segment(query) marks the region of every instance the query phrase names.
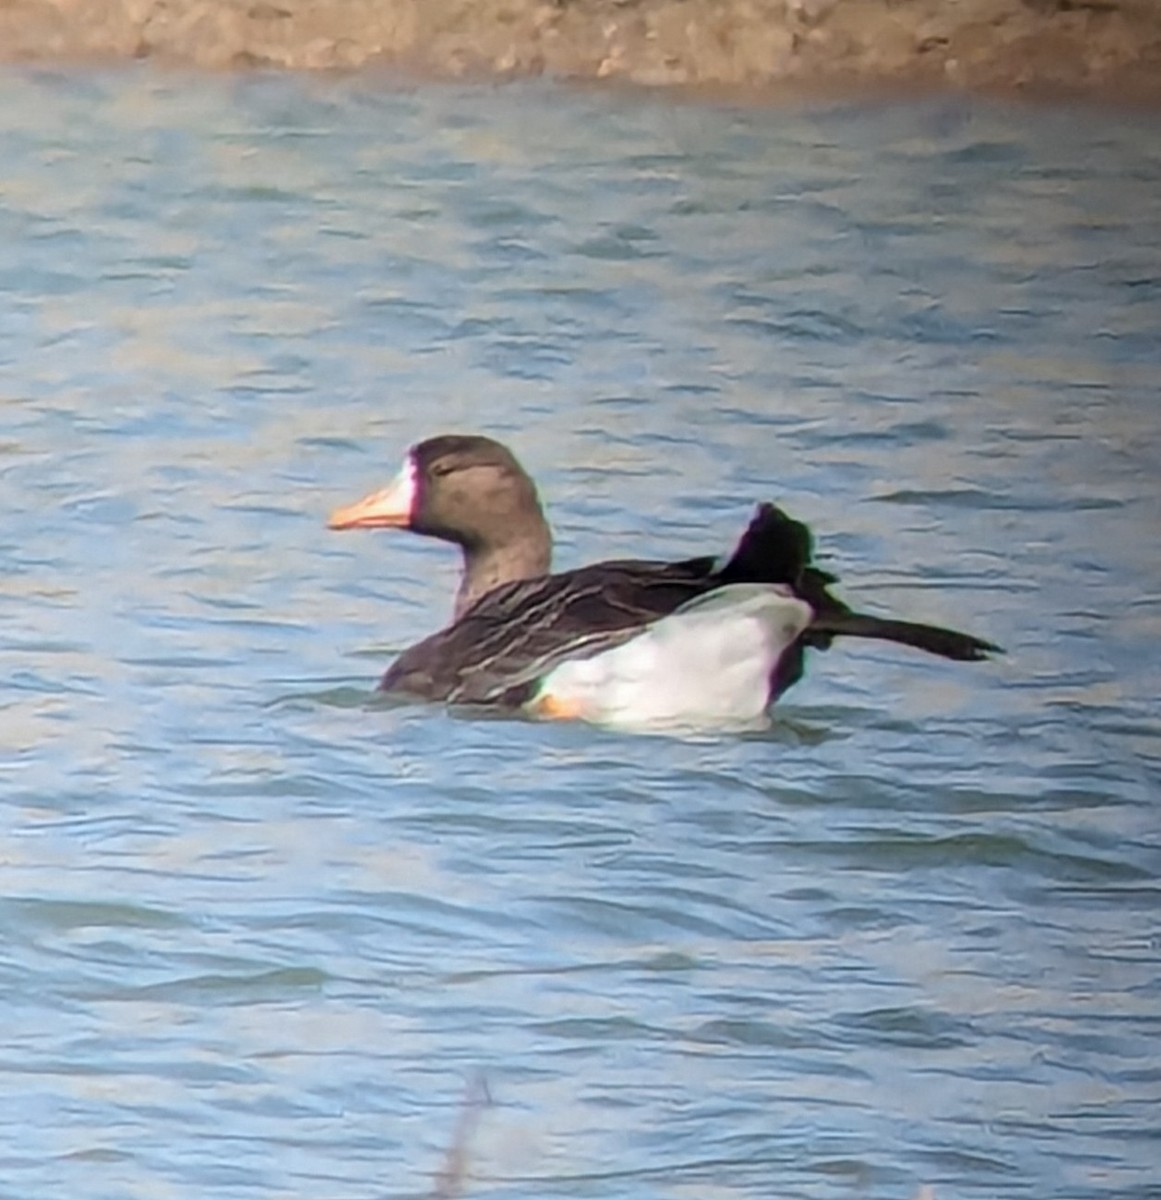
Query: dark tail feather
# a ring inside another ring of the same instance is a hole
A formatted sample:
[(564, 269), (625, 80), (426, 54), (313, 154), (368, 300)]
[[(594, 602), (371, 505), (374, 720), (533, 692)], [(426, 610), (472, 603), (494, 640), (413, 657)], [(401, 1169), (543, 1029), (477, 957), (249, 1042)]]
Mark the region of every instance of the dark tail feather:
[(760, 583), (796, 585), (810, 561), (812, 553), (812, 539), (808, 526), (795, 520), (771, 503), (763, 503), (758, 506), (752, 519), (726, 563), (717, 573), (722, 583)]
[(802, 638), (802, 643), (825, 649), (836, 635), (857, 636), (896, 642), (956, 661), (980, 661), (1003, 649), (971, 635), (936, 626), (854, 613), (828, 591), (836, 577), (812, 565), (812, 538), (809, 528), (769, 502), (760, 505), (727, 562), (716, 573), (721, 583), (760, 583), (788, 585), (813, 608), (815, 616)]
[(859, 636), (901, 643), (932, 654), (959, 661), (980, 661), (995, 653), (1003, 653), (1002, 648), (994, 644), (967, 634), (936, 626), (899, 620), (885, 619), (853, 612), (830, 612), (817, 615), (807, 634)]

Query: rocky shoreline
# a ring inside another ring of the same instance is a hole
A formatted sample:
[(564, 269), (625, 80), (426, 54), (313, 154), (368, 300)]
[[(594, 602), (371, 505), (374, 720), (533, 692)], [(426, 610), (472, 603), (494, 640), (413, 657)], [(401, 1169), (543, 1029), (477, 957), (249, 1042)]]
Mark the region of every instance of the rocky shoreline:
[(993, 91), (1077, 93), (1154, 103), (1161, 99), (1161, 0), (7, 0), (0, 8), (0, 58), (18, 62), (139, 60), (216, 69), (256, 67), (326, 70), (388, 66), (434, 77), (517, 77), (543, 75), (572, 80), (606, 79), (639, 85), (774, 92), (857, 87), (947, 87)]

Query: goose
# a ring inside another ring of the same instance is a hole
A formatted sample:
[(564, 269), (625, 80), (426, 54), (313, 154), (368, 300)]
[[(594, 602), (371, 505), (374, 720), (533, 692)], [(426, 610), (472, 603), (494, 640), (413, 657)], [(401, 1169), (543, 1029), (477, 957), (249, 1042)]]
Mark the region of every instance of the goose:
[(400, 472), (387, 487), (332, 512), (330, 530), (400, 528), (457, 545), (463, 558), (452, 622), (399, 655), (380, 682), (380, 690), (426, 701), (523, 710), (537, 717), (583, 720), (625, 729), (758, 728), (767, 722), (770, 705), (802, 677), (807, 649), (827, 649), (836, 637), (863, 637), (895, 642), (953, 660), (978, 662), (1001, 650), (991, 642), (952, 629), (856, 612), (831, 593), (836, 577), (814, 565), (812, 532), (773, 503), (761, 503), (728, 557), (700, 556), (678, 561), (614, 559), (560, 572), (551, 570), (552, 536), (533, 481), (508, 446), (477, 434), (444, 434), (418, 443), (408, 451)]

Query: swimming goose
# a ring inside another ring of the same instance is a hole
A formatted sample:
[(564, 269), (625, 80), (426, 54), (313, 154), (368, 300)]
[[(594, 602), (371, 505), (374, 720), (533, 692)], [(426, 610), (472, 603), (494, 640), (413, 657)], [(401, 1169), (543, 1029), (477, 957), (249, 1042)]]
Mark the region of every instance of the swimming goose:
[(838, 634), (895, 641), (954, 660), (979, 661), (1000, 648), (974, 636), (935, 626), (856, 613), (829, 592), (836, 578), (812, 564), (812, 533), (773, 504), (762, 503), (729, 558), (705, 557), (681, 561), (613, 560), (551, 574), (551, 534), (532, 481), (507, 446), (478, 435), (442, 435), (414, 445), (391, 485), (331, 514), (330, 529), (402, 528), (453, 543), (462, 550), (462, 572), (452, 623), (402, 653), (381, 681), (380, 689), (431, 701), (522, 708), (539, 716), (582, 719), (625, 728), (723, 727), (746, 728), (763, 725), (769, 705), (802, 676), (806, 648), (827, 648)]

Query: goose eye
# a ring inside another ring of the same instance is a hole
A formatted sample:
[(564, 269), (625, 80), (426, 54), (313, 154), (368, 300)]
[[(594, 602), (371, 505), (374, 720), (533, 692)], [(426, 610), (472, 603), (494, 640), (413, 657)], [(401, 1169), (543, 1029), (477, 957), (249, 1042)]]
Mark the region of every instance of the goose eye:
[(436, 462), (430, 469), (431, 475), (435, 477), (443, 477), (453, 473), (456, 469), (456, 465), (448, 462)]

